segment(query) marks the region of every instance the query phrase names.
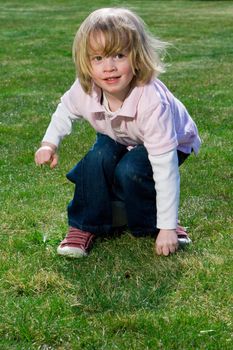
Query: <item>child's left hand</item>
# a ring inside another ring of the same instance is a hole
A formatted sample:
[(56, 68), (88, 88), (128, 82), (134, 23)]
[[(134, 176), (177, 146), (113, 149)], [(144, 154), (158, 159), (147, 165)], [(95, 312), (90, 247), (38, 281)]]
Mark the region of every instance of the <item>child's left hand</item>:
[(174, 230), (160, 229), (160, 231), (157, 237), (155, 244), (155, 249), (157, 254), (160, 255), (168, 256), (171, 253), (175, 253), (178, 248), (178, 239), (177, 234), (175, 228)]

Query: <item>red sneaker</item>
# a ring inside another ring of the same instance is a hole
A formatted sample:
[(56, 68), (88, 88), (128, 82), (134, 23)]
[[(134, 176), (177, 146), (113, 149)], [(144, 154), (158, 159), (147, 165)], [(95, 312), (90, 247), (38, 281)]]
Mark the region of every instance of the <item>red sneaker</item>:
[(60, 255), (68, 257), (77, 258), (87, 256), (88, 252), (90, 249), (92, 245), (94, 237), (94, 235), (88, 232), (83, 231), (73, 227), (70, 227), (68, 233), (63, 241), (62, 241), (57, 249), (57, 253)]

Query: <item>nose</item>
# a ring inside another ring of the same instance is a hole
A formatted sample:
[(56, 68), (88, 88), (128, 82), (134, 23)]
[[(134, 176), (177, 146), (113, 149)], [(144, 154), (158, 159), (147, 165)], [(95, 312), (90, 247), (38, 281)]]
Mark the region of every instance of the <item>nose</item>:
[(105, 57), (104, 64), (104, 71), (107, 72), (115, 71), (116, 69), (116, 67), (114, 59), (111, 57)]

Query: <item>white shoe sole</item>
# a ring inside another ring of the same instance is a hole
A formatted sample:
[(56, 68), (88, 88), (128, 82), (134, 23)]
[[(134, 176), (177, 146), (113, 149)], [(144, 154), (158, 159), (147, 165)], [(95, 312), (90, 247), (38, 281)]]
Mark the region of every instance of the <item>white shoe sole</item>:
[(61, 255), (66, 257), (75, 258), (79, 258), (84, 257), (88, 255), (85, 251), (80, 248), (71, 247), (67, 247), (67, 246), (62, 248), (60, 245), (57, 249), (58, 256), (59, 255)]
[(183, 247), (192, 243), (191, 239), (189, 237), (186, 237), (182, 238), (178, 238), (179, 246), (182, 247)]

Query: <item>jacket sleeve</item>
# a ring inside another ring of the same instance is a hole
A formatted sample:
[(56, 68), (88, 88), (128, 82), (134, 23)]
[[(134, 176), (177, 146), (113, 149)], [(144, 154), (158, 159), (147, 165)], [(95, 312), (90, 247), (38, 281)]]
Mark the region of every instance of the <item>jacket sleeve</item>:
[(83, 113), (83, 101), (86, 100), (86, 95), (83, 90), (78, 79), (76, 79), (70, 88), (70, 89), (65, 92), (61, 98), (56, 110), (53, 114), (49, 125), (42, 141), (50, 142), (57, 146), (58, 146), (62, 139), (66, 136), (70, 134), (72, 130), (72, 125), (74, 121), (82, 119)]
[(78, 116), (71, 113), (65, 105), (64, 102), (61, 101), (58, 105), (56, 110), (52, 116), (50, 123), (43, 138), (42, 142), (48, 142), (53, 144), (57, 146), (57, 148), (59, 144), (63, 138), (71, 133), (72, 129), (72, 124), (74, 120), (77, 120), (82, 118)]

